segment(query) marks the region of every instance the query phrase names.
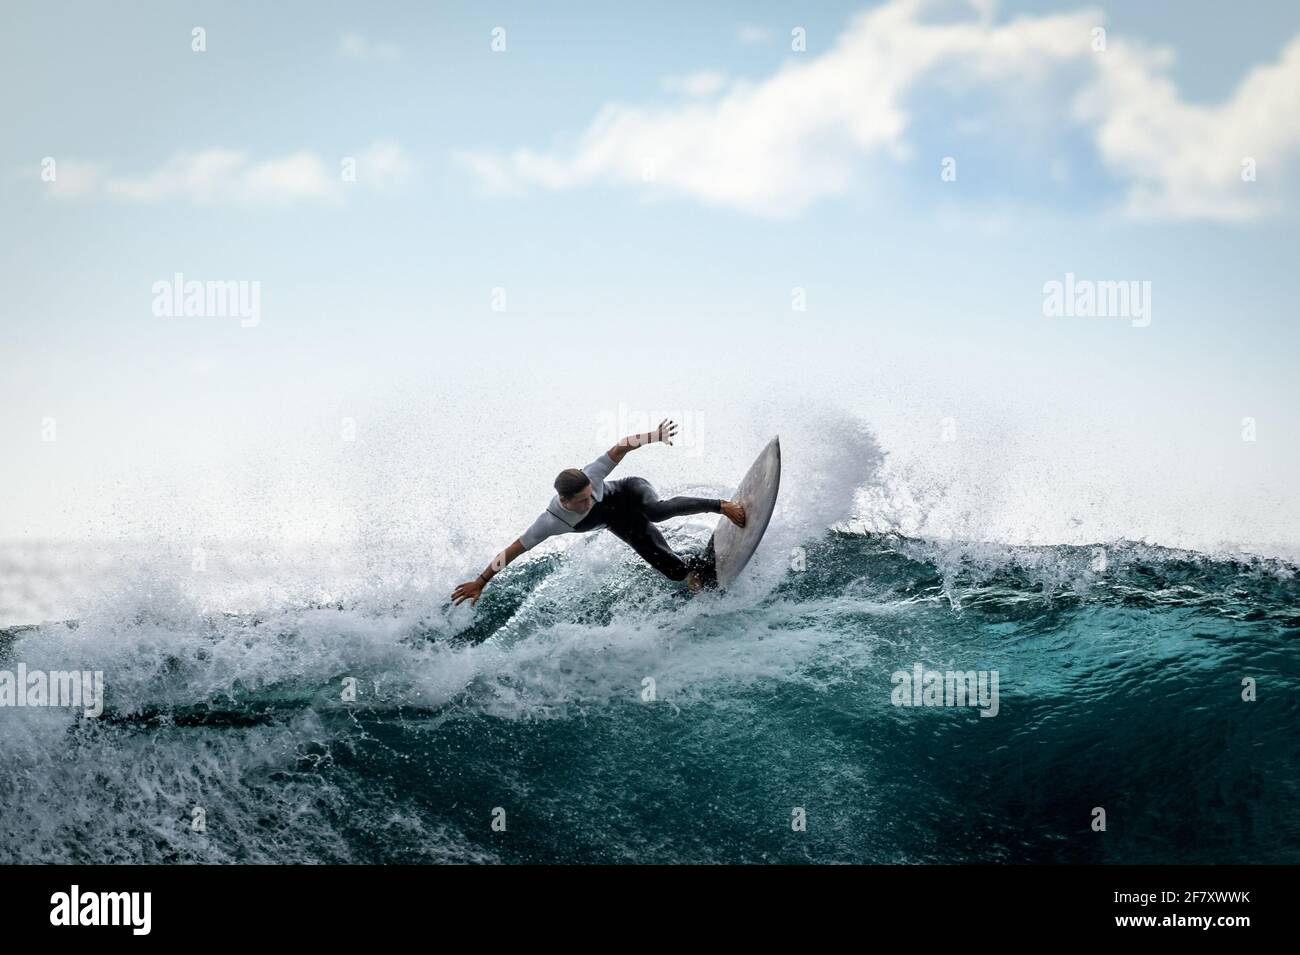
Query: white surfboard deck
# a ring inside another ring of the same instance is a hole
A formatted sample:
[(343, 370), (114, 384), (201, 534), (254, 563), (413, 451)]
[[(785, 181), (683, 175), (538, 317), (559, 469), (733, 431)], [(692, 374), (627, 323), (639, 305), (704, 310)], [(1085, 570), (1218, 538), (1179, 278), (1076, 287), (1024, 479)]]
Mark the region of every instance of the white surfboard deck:
[(732, 498), (744, 505), (746, 512), (746, 525), (738, 528), (725, 516), (721, 516), (710, 543), (714, 552), (718, 588), (724, 588), (734, 581), (754, 554), (768, 526), (775, 506), (780, 484), (781, 456), (778, 435), (768, 443), (745, 475)]

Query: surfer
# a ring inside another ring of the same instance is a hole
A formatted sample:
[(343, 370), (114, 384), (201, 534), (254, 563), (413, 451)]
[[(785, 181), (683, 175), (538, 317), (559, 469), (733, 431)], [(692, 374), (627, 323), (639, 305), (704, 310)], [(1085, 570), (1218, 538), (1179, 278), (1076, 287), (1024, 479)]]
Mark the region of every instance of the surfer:
[(707, 512), (724, 514), (735, 526), (745, 526), (745, 507), (736, 501), (679, 496), (662, 502), (646, 479), (634, 476), (606, 482), (606, 477), (630, 450), (659, 441), (671, 446), (678, 427), (667, 418), (653, 431), (625, 437), (582, 470), (572, 468), (562, 471), (554, 481), (555, 494), (545, 510), (525, 532), (496, 557), (479, 577), (458, 586), (451, 597), (457, 606), (467, 598), (475, 606), (487, 582), (514, 559), (550, 536), (574, 532), (581, 533), (606, 528), (628, 544), (649, 564), (674, 581), (685, 580), (693, 593), (714, 580), (713, 555), (708, 553), (684, 559), (671, 549), (655, 523), (673, 517)]

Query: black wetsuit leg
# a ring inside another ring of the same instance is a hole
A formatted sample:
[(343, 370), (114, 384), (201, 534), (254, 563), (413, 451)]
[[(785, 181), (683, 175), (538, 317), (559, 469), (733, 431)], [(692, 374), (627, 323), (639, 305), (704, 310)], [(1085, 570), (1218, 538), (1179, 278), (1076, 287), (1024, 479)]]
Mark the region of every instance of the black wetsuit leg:
[(667, 500), (660, 500), (649, 482), (638, 476), (625, 479), (625, 490), (633, 494), (638, 502), (643, 513), (653, 522), (659, 522), (673, 517), (701, 513), (721, 513), (721, 499), (716, 499), (682, 496), (676, 496)]
[(648, 563), (671, 580), (680, 581), (685, 579), (691, 567), (673, 551), (657, 527), (643, 515), (629, 514), (620, 521), (608, 523), (608, 529), (631, 547)]
[(574, 529), (582, 529), (589, 520), (593, 525), (598, 521), (631, 547), (648, 563), (672, 580), (681, 581), (694, 569), (706, 570), (707, 559), (696, 556), (685, 560), (674, 552), (653, 522), (688, 514), (711, 512), (721, 513), (721, 499), (677, 497), (661, 502), (649, 482), (640, 477), (630, 477), (616, 482), (607, 482), (604, 499), (598, 504), (600, 515), (593, 513)]

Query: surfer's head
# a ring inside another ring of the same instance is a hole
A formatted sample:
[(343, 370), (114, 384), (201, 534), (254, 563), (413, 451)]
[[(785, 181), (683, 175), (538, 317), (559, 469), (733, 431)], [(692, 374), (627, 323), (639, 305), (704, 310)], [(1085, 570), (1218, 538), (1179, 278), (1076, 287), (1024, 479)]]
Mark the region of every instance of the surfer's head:
[(593, 506), (593, 493), (590, 481), (586, 474), (579, 469), (570, 468), (561, 472), (555, 480), (554, 486), (563, 507), (576, 513), (586, 513)]

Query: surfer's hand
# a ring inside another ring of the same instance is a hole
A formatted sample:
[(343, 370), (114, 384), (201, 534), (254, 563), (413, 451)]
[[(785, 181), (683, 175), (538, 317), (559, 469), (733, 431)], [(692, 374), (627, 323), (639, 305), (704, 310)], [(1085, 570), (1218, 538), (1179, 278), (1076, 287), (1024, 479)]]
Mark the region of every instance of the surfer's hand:
[(672, 438), (677, 434), (677, 425), (672, 421), (668, 419), (664, 419), (653, 434), (652, 440), (664, 443), (670, 446), (672, 445)]
[(673, 437), (677, 434), (677, 425), (669, 419), (664, 419), (655, 430), (627, 436), (619, 440), (607, 453), (616, 465), (632, 450), (652, 443), (661, 442), (671, 446)]
[(454, 591), (452, 596), (453, 604), (458, 605), (467, 599), (471, 599), (471, 607), (476, 606), (485, 585), (484, 581), (479, 577), (472, 581), (460, 584)]

